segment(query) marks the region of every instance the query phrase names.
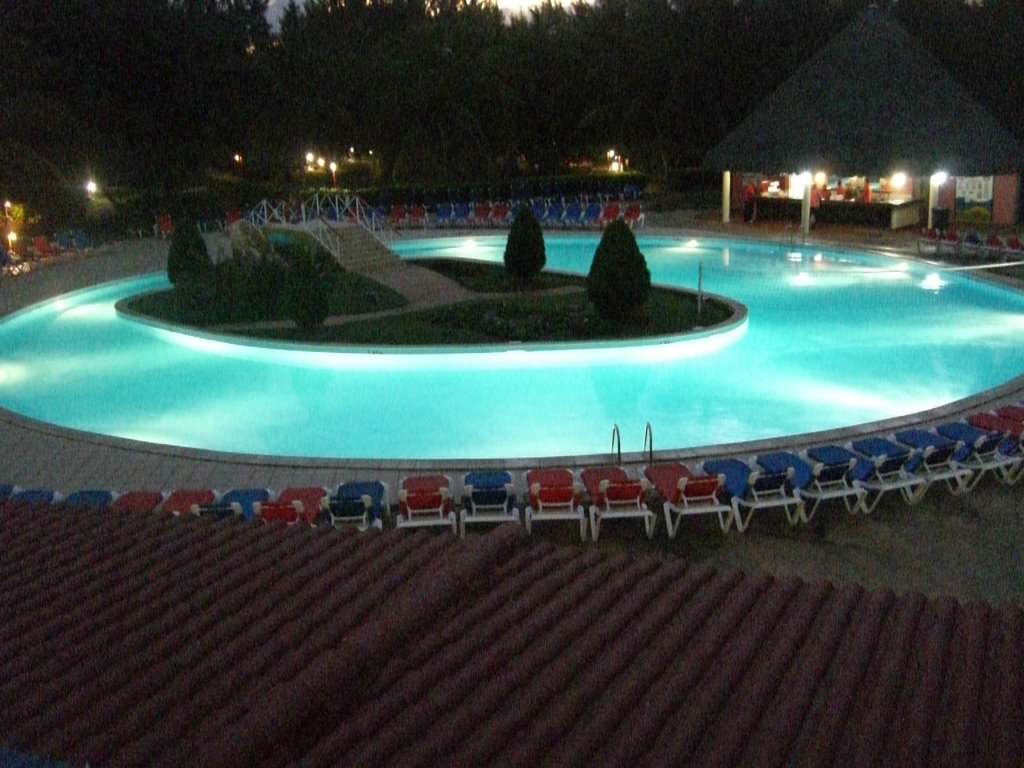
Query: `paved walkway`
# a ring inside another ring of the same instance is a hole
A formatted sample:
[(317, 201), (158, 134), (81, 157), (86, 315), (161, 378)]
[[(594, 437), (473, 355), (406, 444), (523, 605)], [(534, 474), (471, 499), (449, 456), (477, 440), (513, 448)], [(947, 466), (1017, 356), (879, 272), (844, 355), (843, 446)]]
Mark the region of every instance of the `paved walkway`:
[[(53, 426), (0, 409), (0, 445), (4, 446), (0, 466), (0, 482), (12, 482), (24, 487), (46, 487), (65, 491), (89, 487), (122, 489), (139, 488), (212, 487), (223, 490), (231, 487), (264, 486), (279, 488), (289, 485), (336, 485), (341, 479), (362, 476), (378, 477), (396, 487), (400, 475), (412, 471), (435, 470), (457, 475), (471, 468), (465, 463), (437, 461), (409, 462), (288, 458), (230, 454), (179, 448), (106, 437)], [(56, 294), (131, 275), (165, 269), (167, 243), (146, 239), (109, 245), (84, 258), (55, 262), (37, 267), (30, 274), (0, 280), (0, 316)], [(379, 276), (382, 280), (409, 297), (414, 308), (471, 297), (469, 292), (430, 271), (407, 264)], [(806, 444), (808, 437), (795, 436), (791, 439), (663, 452), (666, 458), (690, 459)], [(950, 416), (1010, 397), (1024, 386), (1020, 378), (990, 393), (932, 412), (933, 418)], [(530, 463), (564, 463), (569, 460), (578, 466), (608, 462), (607, 455), (562, 458)], [(525, 469), (527, 461), (472, 461), (472, 467), (500, 466)], [(898, 419), (872, 426), (874, 430), (891, 429), (910, 423), (913, 419)], [(646, 457), (632, 454), (621, 457), (626, 465), (639, 465)], [(849, 432), (814, 435), (814, 440), (849, 437)]]

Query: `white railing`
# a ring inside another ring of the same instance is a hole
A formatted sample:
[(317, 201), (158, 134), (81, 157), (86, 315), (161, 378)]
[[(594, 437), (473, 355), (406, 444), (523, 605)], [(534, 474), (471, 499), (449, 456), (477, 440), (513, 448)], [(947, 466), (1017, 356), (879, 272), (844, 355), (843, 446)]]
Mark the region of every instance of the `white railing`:
[(330, 228), (333, 222), (351, 221), (360, 225), (389, 249), (394, 233), (384, 219), (358, 195), (326, 194), (316, 193), (308, 199), (295, 205), (279, 200), (264, 199), (250, 211), (246, 218), (258, 227), (269, 225), (307, 225), (318, 220)]

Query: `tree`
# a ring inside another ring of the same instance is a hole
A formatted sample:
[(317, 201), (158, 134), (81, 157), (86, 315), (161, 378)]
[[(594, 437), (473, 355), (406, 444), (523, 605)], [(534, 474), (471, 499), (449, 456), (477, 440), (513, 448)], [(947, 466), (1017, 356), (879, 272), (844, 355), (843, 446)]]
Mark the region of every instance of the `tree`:
[(517, 211), (511, 226), (504, 253), (504, 262), (507, 273), (514, 279), (523, 284), (534, 282), (546, 263), (546, 254), (541, 226), (529, 206), (523, 205)]
[(204, 240), (196, 224), (188, 219), (181, 219), (176, 223), (169, 248), (167, 266), (168, 278), (176, 287), (184, 280), (190, 278), (200, 278), (212, 271), (212, 263)]
[(607, 226), (596, 250), (587, 281), (588, 297), (600, 315), (614, 322), (622, 324), (639, 319), (649, 297), (651, 284), (650, 275), (644, 256), (639, 249), (632, 231), (623, 220), (618, 219)]

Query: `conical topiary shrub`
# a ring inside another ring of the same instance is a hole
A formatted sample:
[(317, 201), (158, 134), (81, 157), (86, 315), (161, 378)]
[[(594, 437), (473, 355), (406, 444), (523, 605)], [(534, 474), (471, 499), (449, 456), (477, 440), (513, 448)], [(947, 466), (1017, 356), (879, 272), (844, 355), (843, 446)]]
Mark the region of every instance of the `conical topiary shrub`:
[(618, 219), (608, 225), (596, 250), (587, 281), (588, 297), (601, 317), (620, 324), (641, 319), (650, 294), (651, 285), (650, 274), (644, 257), (639, 249), (632, 231), (623, 220)]
[(507, 273), (516, 281), (523, 284), (534, 282), (546, 263), (546, 254), (541, 226), (529, 206), (522, 205), (517, 211), (511, 226), (504, 254), (504, 262)]

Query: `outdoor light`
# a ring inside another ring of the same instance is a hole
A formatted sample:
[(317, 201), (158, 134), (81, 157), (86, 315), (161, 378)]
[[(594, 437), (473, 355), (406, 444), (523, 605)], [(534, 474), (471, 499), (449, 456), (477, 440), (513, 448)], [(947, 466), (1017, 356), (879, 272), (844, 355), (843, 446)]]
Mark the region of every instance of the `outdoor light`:
[(87, 193), (91, 199), (96, 193), (98, 188), (96, 183), (93, 179), (89, 179), (85, 186)]
[(241, 165), (243, 160), (242, 155), (239, 153), (235, 153), (233, 157), (234, 162), (237, 164)]
[(338, 167), (336, 162), (332, 160), (329, 165), (330, 170), (332, 175), (332, 184), (336, 185), (336, 172)]
[(823, 171), (818, 171), (814, 176), (814, 182), (816, 186), (822, 187), (826, 185), (827, 181), (827, 174)]
[(307, 152), (305, 156), (306, 163), (311, 165), (312, 164), (313, 164), (315, 158), (313, 153), (311, 152)]
[(322, 157), (318, 157), (316, 161), (318, 167), (322, 169), (325, 165), (325, 159)]
[(948, 177), (947, 173), (943, 171), (939, 171), (932, 175), (930, 180), (932, 185), (937, 186), (943, 185), (947, 181)]
[(606, 154), (609, 161), (613, 160), (615, 156), (615, 150), (613, 149), (609, 149)]
[(13, 231), (10, 231), (7, 236), (9, 243), (9, 248), (13, 251), (14, 244), (17, 240), (17, 233)]
[(890, 186), (894, 189), (902, 189), (907, 180), (906, 174), (902, 172), (897, 172), (892, 175), (890, 182)]

